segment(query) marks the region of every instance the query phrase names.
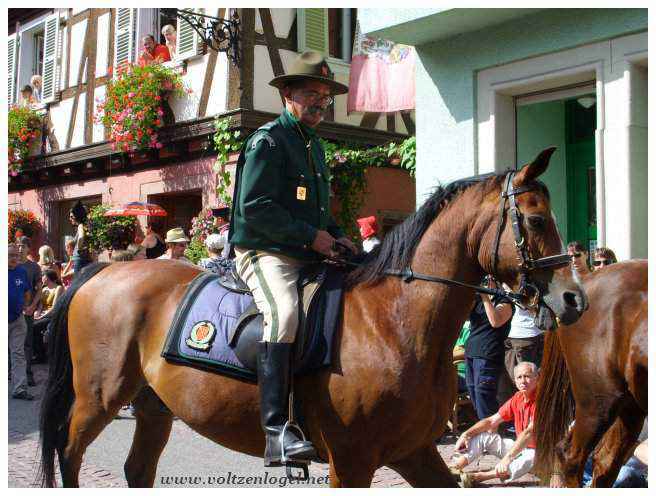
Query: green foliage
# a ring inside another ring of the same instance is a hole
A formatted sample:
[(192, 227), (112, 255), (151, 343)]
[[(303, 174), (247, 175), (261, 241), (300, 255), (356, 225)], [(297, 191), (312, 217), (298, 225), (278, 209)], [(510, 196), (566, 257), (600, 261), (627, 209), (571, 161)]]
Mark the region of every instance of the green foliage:
[(388, 152), (387, 151), (388, 157), (392, 160), (399, 159), (399, 166), (403, 169), (408, 171), (413, 178), (415, 177), (416, 165), (416, 137), (412, 137), (408, 138), (399, 144), (394, 142), (389, 143), (387, 146)]
[(109, 205), (96, 205), (90, 209), (88, 217), (88, 245), (90, 250), (98, 253), (105, 249), (125, 250), (134, 239), (137, 221), (136, 217), (130, 216), (121, 216), (105, 217), (104, 214), (110, 207)]
[(185, 257), (191, 261), (192, 263), (196, 264), (203, 258), (207, 258), (209, 255), (205, 246), (203, 242), (198, 238), (192, 238), (187, 248), (184, 253)]
[(366, 182), (365, 169), (369, 167), (397, 167), (407, 170), (414, 178), (415, 167), (416, 139), (412, 136), (401, 143), (391, 142), (387, 144), (368, 148), (361, 145), (344, 144), (334, 143), (322, 140), (325, 151), (326, 160), (331, 172), (331, 183), (340, 207), (336, 217), (337, 223), (344, 228), (346, 234), (355, 240), (359, 238), (359, 234), (356, 224), (356, 217), (364, 202), (364, 193), (366, 189)]
[(232, 124), (232, 117), (217, 117), (215, 121), (215, 133), (213, 137), (214, 147), (217, 154), (217, 159), (214, 165), (214, 169), (218, 175), (217, 194), (220, 202), (231, 205), (232, 199), (228, 189), (231, 185), (231, 179), (229, 171), (226, 170), (225, 166), (228, 162), (231, 154), (240, 150), (243, 142), (241, 138), (241, 132), (238, 130), (231, 130)]

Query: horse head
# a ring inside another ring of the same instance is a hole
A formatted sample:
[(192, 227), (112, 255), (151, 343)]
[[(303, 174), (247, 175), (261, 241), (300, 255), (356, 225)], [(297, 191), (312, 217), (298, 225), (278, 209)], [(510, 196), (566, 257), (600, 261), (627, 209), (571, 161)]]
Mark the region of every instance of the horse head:
[(531, 163), (525, 165), (517, 172), (506, 175), (500, 191), (496, 190), (496, 198), (491, 201), (489, 207), (497, 212), (495, 221), (488, 224), (479, 252), (479, 262), (486, 272), (494, 274), (501, 280), (509, 284), (515, 291), (523, 294), (523, 303), (537, 311), (536, 325), (543, 329), (554, 330), (559, 323), (568, 324), (576, 322), (587, 307), (587, 300), (584, 291), (570, 268), (567, 257), (563, 255), (564, 247), (551, 210), (548, 189), (537, 178), (545, 172), (555, 148), (544, 149)]

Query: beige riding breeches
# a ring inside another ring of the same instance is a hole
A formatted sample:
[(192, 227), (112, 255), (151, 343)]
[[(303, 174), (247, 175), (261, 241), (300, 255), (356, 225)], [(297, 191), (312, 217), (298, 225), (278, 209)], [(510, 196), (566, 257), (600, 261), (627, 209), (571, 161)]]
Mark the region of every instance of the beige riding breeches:
[(267, 342), (282, 343), (294, 343), (299, 322), (299, 301), (297, 285), (300, 270), (309, 263), (286, 256), (265, 251), (235, 248), (237, 272), (252, 292), (256, 306), (263, 313), (264, 321), (263, 340)]

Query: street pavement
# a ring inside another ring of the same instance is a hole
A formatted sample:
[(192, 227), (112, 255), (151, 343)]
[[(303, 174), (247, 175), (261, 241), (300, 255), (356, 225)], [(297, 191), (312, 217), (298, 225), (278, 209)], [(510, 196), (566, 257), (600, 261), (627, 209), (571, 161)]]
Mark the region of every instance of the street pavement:
[[(241, 454), (222, 447), (196, 433), (179, 420), (175, 420), (170, 439), (159, 461), (155, 487), (324, 487), (328, 485), (328, 464), (314, 464), (310, 466), (311, 483), (291, 483), (285, 479), (285, 471), (281, 468), (263, 468), (261, 459)], [(30, 389), (37, 399), (32, 402), (11, 399), (8, 392), (8, 422), (9, 426), (8, 469), (8, 484), (10, 488), (38, 487), (37, 475), (38, 463), (38, 409), (47, 372), (47, 365), (34, 365), (37, 386)], [(127, 487), (123, 474), (123, 465), (130, 448), (135, 422), (128, 410), (121, 410), (119, 417), (108, 426), (87, 450), (80, 475), (80, 487)], [(396, 472), (383, 467), (377, 471), (371, 485), (375, 487), (410, 487)], [(455, 436), (445, 436), (437, 446), (444, 459), (448, 460), (453, 450)], [(470, 470), (482, 470), (492, 468), (495, 462), (492, 457), (486, 456)], [(536, 486), (536, 479), (529, 475), (512, 485), (525, 486)], [(487, 482), (484, 486), (501, 486), (499, 480)]]

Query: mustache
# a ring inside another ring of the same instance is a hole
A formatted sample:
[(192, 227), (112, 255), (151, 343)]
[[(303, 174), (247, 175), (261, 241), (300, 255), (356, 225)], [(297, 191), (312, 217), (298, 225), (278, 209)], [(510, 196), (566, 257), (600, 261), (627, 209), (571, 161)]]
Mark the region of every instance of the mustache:
[(306, 112), (310, 114), (324, 113), (327, 108), (328, 107), (317, 106), (319, 105), (315, 105), (307, 107)]

